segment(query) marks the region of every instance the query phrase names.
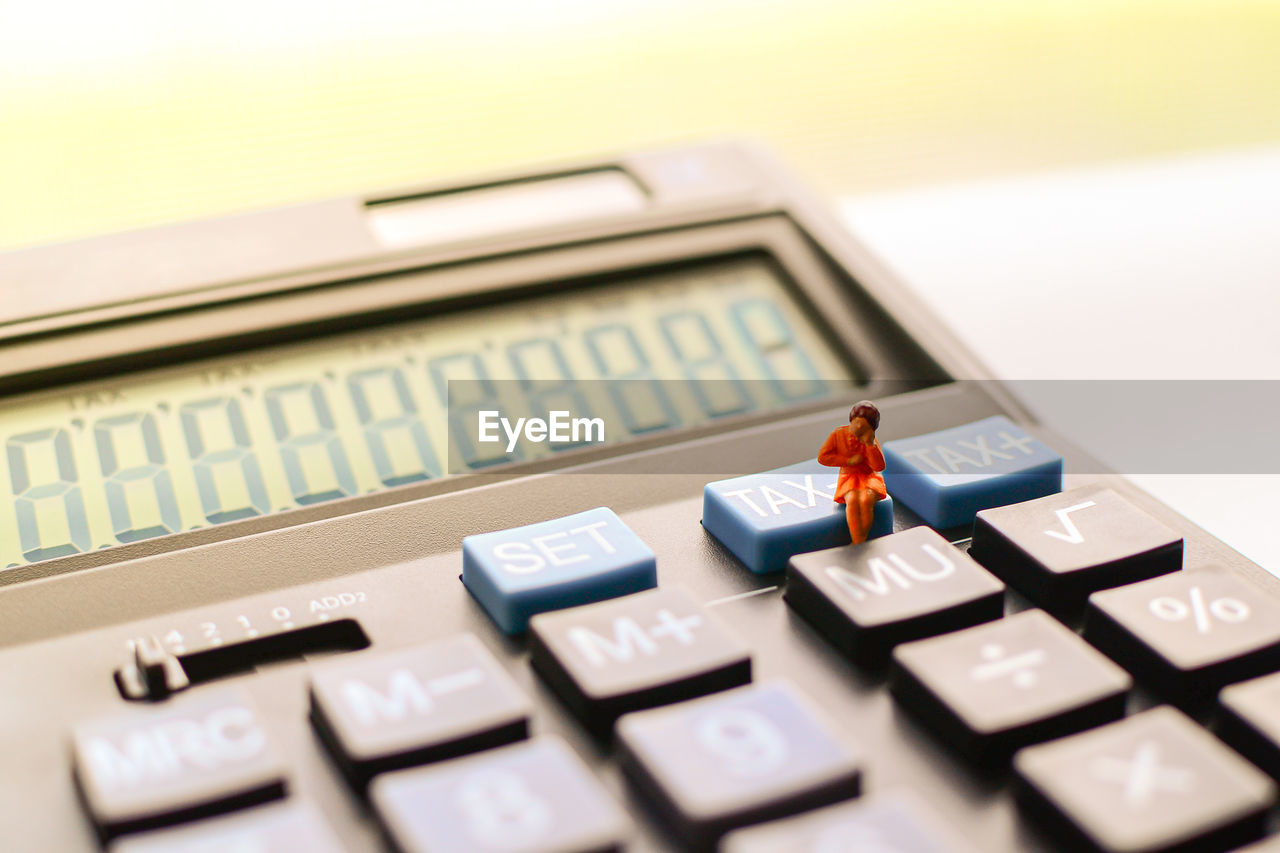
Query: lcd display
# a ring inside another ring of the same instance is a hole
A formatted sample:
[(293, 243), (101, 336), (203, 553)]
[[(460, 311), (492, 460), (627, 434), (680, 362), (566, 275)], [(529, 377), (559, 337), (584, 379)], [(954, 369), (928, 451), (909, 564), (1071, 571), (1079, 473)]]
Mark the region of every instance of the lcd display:
[[(479, 445), (468, 417), (489, 406), (506, 411), (542, 412), (561, 404), (576, 415), (597, 415), (609, 424), (609, 442), (825, 397), (832, 384), (853, 379), (843, 359), (829, 346), (768, 260), (748, 255), (407, 322), (0, 400), (0, 568), (20, 565), (384, 489), (556, 452), (565, 446), (521, 441), (510, 452), (504, 442)], [(587, 385), (608, 386), (608, 393), (585, 393)]]

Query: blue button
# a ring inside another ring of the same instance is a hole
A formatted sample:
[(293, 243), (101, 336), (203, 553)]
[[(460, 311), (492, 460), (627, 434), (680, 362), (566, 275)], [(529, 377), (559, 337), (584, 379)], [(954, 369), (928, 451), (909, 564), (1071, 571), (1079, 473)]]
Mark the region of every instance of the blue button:
[(530, 617), (537, 613), (595, 602), (656, 587), (656, 555), (609, 509), (603, 507), (549, 521), (463, 538), (463, 583), (506, 634), (525, 632)]
[(1021, 502), (1062, 491), (1062, 457), (1003, 416), (996, 416), (961, 426), (914, 437), (886, 442), (883, 447), (886, 463), (883, 475), (890, 495), (922, 517), (932, 527), (941, 529), (972, 523), (978, 510)]
[[(704, 487), (703, 526), (753, 572), (757, 574), (782, 571), (792, 555), (850, 544), (845, 507), (832, 499), (839, 470), (809, 461), (756, 474), (709, 483)], [(891, 533), (893, 522), (892, 497), (877, 503), (868, 539)]]

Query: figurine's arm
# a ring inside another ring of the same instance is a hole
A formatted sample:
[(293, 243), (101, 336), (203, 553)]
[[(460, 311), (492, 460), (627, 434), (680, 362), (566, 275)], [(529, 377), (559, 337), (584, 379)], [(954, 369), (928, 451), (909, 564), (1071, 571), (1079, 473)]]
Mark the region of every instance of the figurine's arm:
[(824, 442), (818, 453), (817, 460), (821, 465), (832, 467), (842, 467), (846, 461), (839, 450), (837, 441), (839, 429), (831, 433)]
[(882, 450), (877, 439), (871, 445), (866, 447), (866, 457), (869, 467), (874, 471), (883, 471), (885, 467), (885, 460)]

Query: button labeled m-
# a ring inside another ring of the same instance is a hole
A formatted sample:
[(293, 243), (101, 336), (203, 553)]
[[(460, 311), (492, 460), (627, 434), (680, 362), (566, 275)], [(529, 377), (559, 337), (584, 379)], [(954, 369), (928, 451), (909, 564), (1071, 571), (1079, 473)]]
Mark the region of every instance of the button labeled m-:
[(402, 668), (391, 671), (387, 681), (387, 691), (383, 693), (367, 683), (357, 679), (345, 680), (341, 686), (341, 694), (345, 705), (353, 717), (362, 725), (373, 726), (382, 721), (400, 722), (412, 715), (421, 716), (431, 712), (434, 703), (429, 693), (410, 670)]

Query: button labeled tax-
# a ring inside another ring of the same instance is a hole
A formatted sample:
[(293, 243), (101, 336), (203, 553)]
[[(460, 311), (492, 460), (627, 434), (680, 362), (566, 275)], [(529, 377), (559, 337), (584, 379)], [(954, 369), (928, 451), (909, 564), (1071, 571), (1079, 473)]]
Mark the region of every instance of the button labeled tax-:
[[(765, 573), (783, 570), (789, 557), (795, 554), (850, 543), (844, 505), (833, 500), (837, 476), (836, 470), (810, 461), (761, 473), (712, 482), (704, 487), (702, 523), (704, 527), (754, 573)], [(891, 497), (877, 502), (870, 538), (891, 533), (893, 524), (893, 507)]]
[(162, 706), (134, 709), (110, 718), (81, 724), (73, 732), (75, 774), (85, 801), (102, 837), (165, 825), (282, 796), (285, 789), (285, 768), (270, 744), (257, 713), (245, 693), (237, 688), (181, 697)]
[(663, 588), (588, 606), (536, 616), (530, 623), (530, 663), (592, 730), (603, 734), (622, 713), (683, 700), (750, 682), (751, 674), (750, 650), (682, 589)]
[(930, 526), (941, 529), (969, 524), (979, 510), (1038, 498), (1061, 490), (1063, 458), (1003, 416), (996, 416), (965, 425), (915, 437), (886, 442), (883, 447), (886, 463), (883, 474), (889, 494), (922, 517)]
[(970, 556), (1047, 609), (1062, 613), (1078, 610), (1091, 592), (1147, 579), (1181, 569), (1183, 538), (1111, 489), (1098, 486), (1086, 486), (1039, 499), (978, 512), (974, 526)]
[(375, 773), (451, 757), (525, 738), (528, 730), (529, 703), (512, 678), (478, 639), (467, 633), (424, 646), (386, 653), (352, 655), (314, 667), (311, 688), (312, 723), (352, 783), (361, 788)]
[(920, 526), (859, 545), (851, 545), (795, 556), (790, 560), (785, 600), (845, 654), (868, 665), (882, 664), (895, 644), (972, 626), (1002, 616), (1004, 585), (929, 527)]
[(564, 518), (463, 538), (463, 583), (505, 633), (523, 633), (532, 614), (599, 601), (656, 586), (656, 561), (653, 553), (610, 509), (601, 507)]

